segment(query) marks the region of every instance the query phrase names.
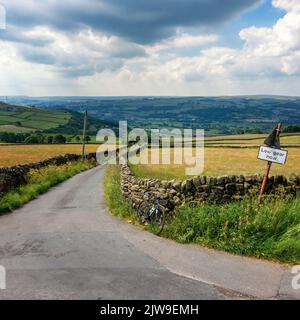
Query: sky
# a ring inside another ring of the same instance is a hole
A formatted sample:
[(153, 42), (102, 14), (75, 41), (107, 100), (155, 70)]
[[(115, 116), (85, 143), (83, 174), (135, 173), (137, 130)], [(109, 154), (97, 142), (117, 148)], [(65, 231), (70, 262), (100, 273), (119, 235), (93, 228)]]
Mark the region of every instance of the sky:
[(300, 0), (84, 0), (0, 0), (0, 95), (57, 96), (63, 95), (120, 96), (207, 96), (270, 94), (300, 96)]

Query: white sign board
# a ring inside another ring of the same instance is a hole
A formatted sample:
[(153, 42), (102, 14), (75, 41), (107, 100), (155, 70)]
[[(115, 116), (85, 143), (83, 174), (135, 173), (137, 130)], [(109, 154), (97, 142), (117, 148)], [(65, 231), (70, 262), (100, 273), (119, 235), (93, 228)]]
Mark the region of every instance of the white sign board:
[(279, 164), (283, 164), (282, 165), (286, 163), (288, 152), (285, 150), (278, 149), (262, 146), (261, 146), (259, 150), (258, 159), (275, 163)]

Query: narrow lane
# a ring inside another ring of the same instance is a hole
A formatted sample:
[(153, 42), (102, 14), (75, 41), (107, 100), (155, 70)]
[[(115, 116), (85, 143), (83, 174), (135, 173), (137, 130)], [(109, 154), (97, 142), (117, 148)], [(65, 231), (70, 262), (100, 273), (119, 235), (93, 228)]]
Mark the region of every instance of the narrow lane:
[[(74, 177), (16, 211), (12, 214), (0, 217), (0, 264), (7, 269), (7, 290), (0, 290), (0, 299), (226, 299), (231, 298), (232, 294), (208, 284), (203, 283), (171, 272), (161, 263), (143, 250), (143, 247), (151, 247), (151, 241), (157, 237), (150, 235), (111, 216), (106, 210), (103, 198), (103, 168), (99, 167)], [(148, 236), (149, 243), (138, 243), (137, 238), (141, 241), (145, 240)]]

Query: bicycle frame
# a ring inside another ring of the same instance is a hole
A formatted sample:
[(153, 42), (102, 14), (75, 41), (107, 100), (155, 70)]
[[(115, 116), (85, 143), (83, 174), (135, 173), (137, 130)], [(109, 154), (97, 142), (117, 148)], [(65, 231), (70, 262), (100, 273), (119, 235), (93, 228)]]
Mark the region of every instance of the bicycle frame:
[(147, 219), (150, 220), (154, 213), (158, 210), (160, 203), (159, 204), (159, 199), (155, 196), (154, 206), (153, 207), (149, 207), (151, 206), (151, 197), (150, 193), (147, 193)]
[(152, 229), (157, 235), (161, 233), (165, 224), (165, 215), (163, 210), (160, 204), (160, 198), (155, 195), (154, 198), (154, 202), (150, 200), (154, 197), (151, 197), (151, 193), (147, 191), (145, 199), (146, 201), (141, 202), (137, 210), (139, 222), (143, 224), (150, 223)]

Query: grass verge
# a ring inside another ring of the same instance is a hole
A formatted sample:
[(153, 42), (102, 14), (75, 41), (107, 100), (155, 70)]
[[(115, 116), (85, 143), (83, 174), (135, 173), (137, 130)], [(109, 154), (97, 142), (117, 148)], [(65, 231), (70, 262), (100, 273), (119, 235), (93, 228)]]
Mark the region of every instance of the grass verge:
[(0, 196), (0, 214), (2, 214), (13, 210), (34, 199), (39, 195), (45, 192), (52, 187), (64, 181), (81, 172), (88, 170), (96, 165), (96, 161), (92, 160), (91, 161), (77, 162), (71, 162), (61, 166), (56, 166), (52, 165), (36, 170), (30, 170), (28, 177), (28, 184), (19, 187), (4, 194)]
[(179, 209), (176, 213), (175, 218), (165, 228), (163, 235), (168, 238), (173, 239), (181, 243), (194, 243), (206, 246), (212, 248), (237, 254), (278, 261), (293, 264), (300, 262), (300, 199), (269, 199), (262, 205), (258, 205), (256, 199), (245, 198), (243, 201), (231, 203), (224, 205), (215, 205), (204, 203), (195, 207), (191, 206), (187, 206)]
[(124, 198), (121, 192), (120, 187), (120, 171), (118, 166), (112, 165), (107, 165), (106, 168), (104, 182), (104, 193), (106, 202), (109, 209), (112, 214), (121, 218), (133, 221), (136, 214), (134, 209), (132, 207)]
[[(278, 197), (266, 200), (264, 204), (258, 206), (256, 198), (245, 197), (242, 201), (219, 205), (205, 203), (195, 206), (188, 206), (178, 209), (173, 220), (169, 221), (161, 235), (181, 243), (192, 243), (236, 254), (266, 259), (292, 264), (300, 264), (300, 199), (295, 199)], [(120, 174), (118, 166), (108, 166), (106, 170), (105, 183), (105, 197), (109, 208), (113, 214), (123, 218), (134, 220), (136, 212), (123, 197), (120, 191)]]

